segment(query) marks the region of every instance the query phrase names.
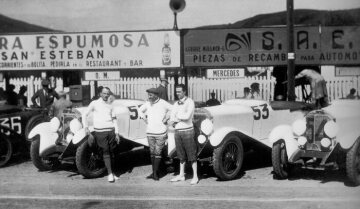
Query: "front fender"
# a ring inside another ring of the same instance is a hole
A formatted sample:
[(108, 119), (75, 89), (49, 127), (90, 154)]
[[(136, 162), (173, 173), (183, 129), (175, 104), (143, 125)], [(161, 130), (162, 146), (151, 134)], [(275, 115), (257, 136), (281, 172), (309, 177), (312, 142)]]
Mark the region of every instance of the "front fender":
[(269, 139), (270, 143), (273, 145), (280, 140), (284, 140), (286, 147), (286, 148), (288, 159), (290, 159), (293, 154), (298, 150), (298, 143), (293, 134), (292, 127), (289, 125), (280, 125), (276, 127), (270, 132)]
[(31, 130), (28, 137), (30, 138), (28, 139), (32, 139), (36, 136), (39, 135), (40, 139), (39, 156), (43, 157), (43, 155), (45, 155), (49, 154), (49, 150), (54, 150), (56, 146), (55, 143), (59, 136), (57, 132), (53, 132), (49, 130), (51, 130), (50, 122), (45, 122), (37, 125)]
[(209, 138), (210, 144), (215, 147), (219, 145), (223, 140), (226, 136), (227, 135), (232, 132), (240, 132), (245, 134), (246, 135), (250, 135), (247, 133), (245, 133), (233, 127), (224, 127), (215, 131)]

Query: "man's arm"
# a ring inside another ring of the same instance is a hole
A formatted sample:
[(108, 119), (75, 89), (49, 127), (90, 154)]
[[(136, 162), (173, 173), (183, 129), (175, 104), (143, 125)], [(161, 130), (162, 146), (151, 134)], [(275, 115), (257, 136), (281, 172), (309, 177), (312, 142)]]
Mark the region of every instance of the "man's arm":
[(31, 102), (32, 100), (33, 105), (38, 106), (38, 104), (36, 102), (36, 98), (39, 97), (39, 91), (36, 91), (34, 95), (31, 97)]
[(189, 120), (192, 115), (193, 110), (194, 112), (195, 106), (193, 101), (191, 102), (189, 102), (186, 110), (184, 113), (177, 113), (176, 117), (181, 120)]

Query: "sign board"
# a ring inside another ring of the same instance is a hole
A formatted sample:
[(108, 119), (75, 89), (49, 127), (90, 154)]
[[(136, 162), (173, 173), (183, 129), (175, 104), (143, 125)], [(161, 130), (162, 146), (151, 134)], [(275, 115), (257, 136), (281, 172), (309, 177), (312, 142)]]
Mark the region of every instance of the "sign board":
[(206, 73), (206, 77), (209, 78), (241, 78), (245, 77), (245, 69), (243, 68), (239, 68), (241, 69), (207, 69)]
[(119, 80), (120, 78), (120, 71), (101, 71), (97, 72), (93, 71), (86, 71), (85, 70), (84, 75), (85, 80)]
[(335, 70), (335, 76), (360, 76), (360, 67), (336, 67)]
[(295, 58), (295, 64), (306, 65), (325, 65), (360, 64), (360, 26), (340, 26), (338, 27), (299, 27), (294, 27), (295, 53), (288, 57), (287, 52), (287, 32), (285, 27), (276, 27), (241, 29), (203, 29), (189, 30), (184, 36), (184, 66), (189, 67), (228, 67), (251, 66), (269, 66), (286, 65), (288, 59)]
[(180, 36), (178, 31), (144, 31), (142, 32), (107, 32), (85, 33), (64, 33), (42, 34), (0, 35), (0, 70), (40, 70), (59, 69), (63, 70), (72, 69), (110, 69), (133, 68), (167, 68), (180, 67)]

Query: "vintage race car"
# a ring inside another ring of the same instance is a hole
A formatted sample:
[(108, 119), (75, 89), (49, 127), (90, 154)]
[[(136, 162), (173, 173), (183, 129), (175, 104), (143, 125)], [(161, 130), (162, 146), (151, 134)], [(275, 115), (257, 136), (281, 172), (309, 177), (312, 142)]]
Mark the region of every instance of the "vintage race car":
[[(61, 121), (53, 119), (49, 122), (42, 123), (33, 128), (29, 134), (29, 139), (32, 141), (30, 151), (30, 155), (33, 163), (40, 171), (55, 169), (62, 161), (75, 160), (78, 171), (87, 178), (92, 178), (101, 176), (106, 170), (102, 161), (102, 156), (99, 149), (94, 148), (91, 137), (85, 135), (85, 130), (82, 126), (81, 121), (82, 114), (86, 107), (79, 107), (63, 111), (63, 116)], [(146, 126), (139, 117), (137, 109), (145, 102), (140, 100), (115, 100), (112, 104), (114, 108), (119, 127), (119, 133), (122, 138), (117, 151), (118, 153), (128, 151), (137, 146), (147, 145), (146, 131)], [(92, 113), (88, 118), (90, 132), (92, 129)]]
[[(277, 125), (301, 118), (308, 112), (309, 107), (306, 103), (286, 102), (279, 102), (269, 103), (265, 101), (234, 99), (217, 106), (196, 108), (194, 116), (194, 124), (196, 135), (195, 139), (198, 146), (198, 160), (203, 161), (209, 161), (218, 177), (224, 180), (229, 180), (235, 178), (241, 169), (244, 152), (248, 149), (248, 145), (255, 143), (262, 144), (270, 149), (271, 145), (268, 139), (269, 132)], [(84, 109), (78, 108), (72, 110), (70, 114), (64, 113), (63, 121), (59, 123), (48, 122), (40, 124), (33, 129), (29, 135), (32, 139), (31, 154), (34, 165), (41, 170), (52, 169), (59, 161), (69, 157), (75, 158), (78, 171), (87, 178), (92, 178), (100, 176), (105, 172), (105, 168), (99, 150), (92, 148), (91, 138), (86, 137), (80, 121), (81, 113)], [(148, 146), (146, 135), (146, 124), (139, 117), (138, 108), (145, 101), (135, 100), (114, 100), (114, 105), (119, 127), (119, 131), (122, 138), (119, 152), (127, 151), (136, 146)], [(176, 158), (174, 135), (174, 130), (169, 127), (167, 148), (169, 157)], [(55, 143), (59, 137), (66, 141), (61, 145)]]
[(355, 185), (360, 185), (360, 100), (337, 100), (327, 107), (320, 110), (315, 110), (310, 112), (304, 117), (296, 121), (291, 126), (290, 123), (285, 123), (274, 128), (271, 133), (269, 138), (272, 144), (272, 163), (275, 174), (280, 178), (287, 178), (295, 164), (299, 164), (308, 169), (324, 169), (328, 168), (337, 169), (346, 169), (348, 179)]
[(0, 107), (0, 167), (3, 166), (11, 159), (12, 155), (17, 153), (24, 154), (28, 154), (30, 144), (26, 141), (26, 137), (32, 128), (37, 124), (44, 120), (44, 114), (42, 109), (36, 108), (29, 108), (24, 110), (16, 106), (3, 104)]

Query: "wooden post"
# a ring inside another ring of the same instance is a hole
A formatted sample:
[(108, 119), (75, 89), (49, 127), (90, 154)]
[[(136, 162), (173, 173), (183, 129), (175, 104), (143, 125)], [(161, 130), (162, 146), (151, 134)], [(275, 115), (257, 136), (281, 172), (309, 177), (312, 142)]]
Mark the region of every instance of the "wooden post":
[(294, 26), (293, 9), (294, 5), (293, 0), (287, 0), (287, 35), (288, 47), (288, 51), (287, 58), (288, 56), (287, 65), (287, 72), (288, 80), (287, 87), (288, 101), (295, 101), (296, 96), (295, 93), (295, 64), (294, 42)]

